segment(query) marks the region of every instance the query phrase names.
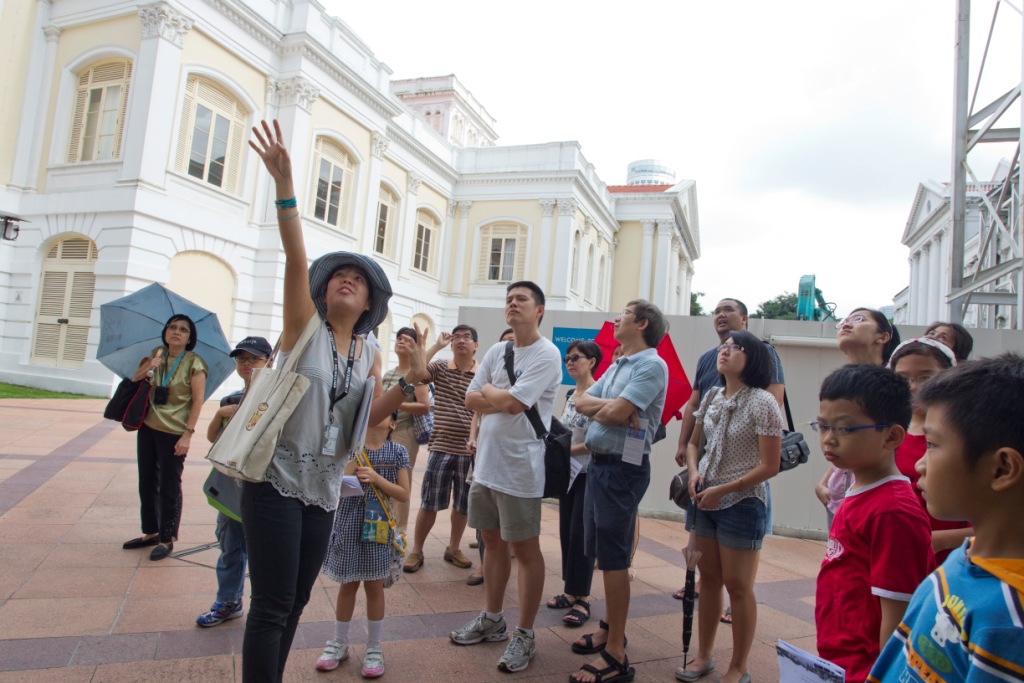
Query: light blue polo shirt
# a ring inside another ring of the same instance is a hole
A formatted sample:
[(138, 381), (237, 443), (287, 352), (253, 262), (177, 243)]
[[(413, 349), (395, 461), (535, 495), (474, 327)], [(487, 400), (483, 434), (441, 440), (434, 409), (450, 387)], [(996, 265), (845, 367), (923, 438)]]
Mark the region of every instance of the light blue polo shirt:
[[(605, 399), (622, 398), (636, 406), (641, 417), (647, 418), (648, 422), (644, 453), (650, 453), (653, 437), (661, 418), (665, 401), (668, 378), (667, 364), (658, 356), (656, 349), (651, 348), (617, 360), (588, 391), (589, 395)], [(608, 454), (622, 454), (625, 445), (626, 431), (625, 425), (605, 425), (591, 419), (585, 441), (586, 448), (592, 452)]]

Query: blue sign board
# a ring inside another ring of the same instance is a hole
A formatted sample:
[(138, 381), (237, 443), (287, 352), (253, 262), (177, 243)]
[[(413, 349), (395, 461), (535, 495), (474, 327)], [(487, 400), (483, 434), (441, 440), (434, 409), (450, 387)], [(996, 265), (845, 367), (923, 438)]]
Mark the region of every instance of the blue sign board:
[[(566, 355), (569, 345), (574, 341), (581, 340), (587, 340), (594, 341), (600, 329), (554, 327), (553, 330), (552, 342), (556, 345), (563, 357)], [(563, 362), (562, 373), (562, 385), (575, 385), (575, 381), (568, 373)]]

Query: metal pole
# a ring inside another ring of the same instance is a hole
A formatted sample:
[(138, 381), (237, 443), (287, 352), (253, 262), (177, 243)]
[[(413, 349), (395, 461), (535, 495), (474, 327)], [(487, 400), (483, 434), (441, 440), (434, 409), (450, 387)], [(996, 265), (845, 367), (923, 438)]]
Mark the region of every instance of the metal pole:
[[(970, 0), (957, 0), (955, 38), (954, 110), (951, 181), (950, 192), (952, 223), (951, 237), (950, 292), (956, 292), (963, 287), (966, 177), (965, 164), (968, 124), (969, 56)], [(951, 322), (962, 323), (964, 314), (963, 297), (951, 302)], [(932, 297), (938, 293), (928, 293)]]
[[(1018, 193), (1016, 202), (1012, 202), (1012, 190), (1010, 191), (1009, 230), (1011, 234), (1011, 239), (1016, 239), (1019, 244), (1024, 244), (1024, 175), (1021, 171), (1024, 167), (1024, 112), (1024, 106), (1021, 106), (1020, 140), (1015, 161), (1011, 166), (1008, 172), (1010, 176), (1004, 189), (1011, 187), (1012, 174), (1016, 165), (1018, 176)], [(1016, 326), (1018, 330), (1024, 330), (1024, 267), (1018, 272), (1017, 287)], [(1021, 83), (1024, 87), (1024, 41), (1022, 41)], [(1024, 13), (1022, 13), (1022, 36), (1024, 36)], [(1016, 209), (1016, 217), (1012, 216)]]

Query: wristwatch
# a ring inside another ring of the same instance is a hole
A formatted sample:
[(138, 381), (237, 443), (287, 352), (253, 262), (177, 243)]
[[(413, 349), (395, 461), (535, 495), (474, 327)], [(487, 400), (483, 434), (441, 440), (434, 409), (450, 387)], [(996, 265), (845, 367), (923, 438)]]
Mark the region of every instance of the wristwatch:
[(406, 396), (410, 396), (414, 394), (416, 388), (415, 385), (411, 384), (406, 381), (404, 377), (399, 377), (398, 382), (401, 390)]

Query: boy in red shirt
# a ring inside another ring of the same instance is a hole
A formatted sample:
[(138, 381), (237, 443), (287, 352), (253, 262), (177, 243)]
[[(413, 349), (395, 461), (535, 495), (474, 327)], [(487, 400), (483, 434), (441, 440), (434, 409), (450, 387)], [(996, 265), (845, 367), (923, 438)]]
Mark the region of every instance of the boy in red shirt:
[(934, 569), (929, 518), (921, 507), (908, 479), (901, 475), (894, 462), (894, 451), (903, 439), (911, 417), (911, 396), (907, 381), (881, 366), (850, 364), (833, 371), (822, 383), (818, 419), (810, 424), (820, 435), (821, 451), (833, 467), (852, 471), (855, 481), (835, 514), (826, 552), (817, 580), (815, 616), (818, 655), (844, 668), (847, 683), (864, 682), (883, 645), (896, 628), (917, 585)]

